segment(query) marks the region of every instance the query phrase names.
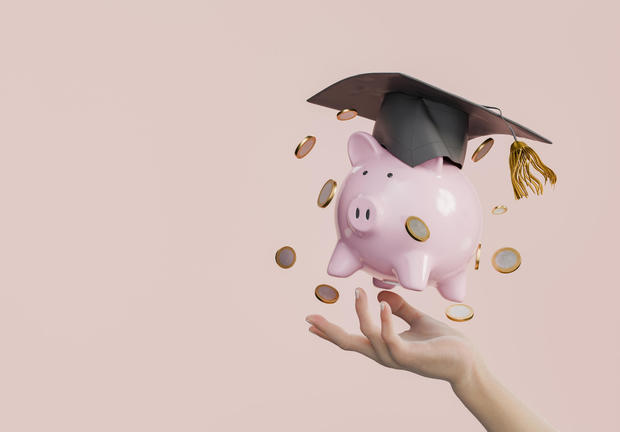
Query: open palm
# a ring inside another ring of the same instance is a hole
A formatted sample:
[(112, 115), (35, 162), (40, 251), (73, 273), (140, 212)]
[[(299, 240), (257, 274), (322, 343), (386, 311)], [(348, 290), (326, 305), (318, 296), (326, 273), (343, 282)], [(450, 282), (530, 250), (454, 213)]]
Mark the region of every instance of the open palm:
[[(476, 359), (477, 354), (470, 342), (460, 333), (449, 326), (421, 312), (405, 302), (403, 298), (393, 292), (383, 291), (378, 294), (378, 299), (381, 303), (380, 326), (373, 321), (368, 310), (368, 299), (364, 290), (357, 287), (355, 305), (362, 335), (348, 333), (342, 328), (319, 315), (310, 315), (305, 319), (311, 324), (310, 331), (345, 350), (358, 352), (388, 367), (407, 370), (428, 377), (447, 380), (453, 384), (467, 377)], [(410, 324), (410, 329), (398, 334), (394, 330), (392, 313)]]

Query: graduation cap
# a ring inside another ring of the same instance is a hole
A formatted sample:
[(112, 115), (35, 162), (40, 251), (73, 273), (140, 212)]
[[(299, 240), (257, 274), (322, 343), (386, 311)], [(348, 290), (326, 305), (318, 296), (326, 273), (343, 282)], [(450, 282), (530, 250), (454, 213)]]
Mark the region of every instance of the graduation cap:
[(542, 182), (533, 175), (530, 167), (542, 173), (545, 183), (549, 181), (553, 186), (557, 179), (555, 173), (543, 163), (533, 149), (516, 137), (520, 137), (551, 144), (550, 140), (523, 126), (504, 117), (498, 108), (479, 105), (401, 73), (367, 73), (346, 78), (326, 88), (307, 100), (312, 103), (339, 110), (355, 111), (361, 116), (375, 121), (373, 135), (381, 145), (401, 161), (413, 167), (440, 156), (462, 169), (466, 153), (467, 142), (473, 138), (495, 134), (511, 134), (514, 140), (510, 150), (510, 165), (512, 182), (516, 200), (528, 196), (527, 186), (538, 195), (542, 193)]

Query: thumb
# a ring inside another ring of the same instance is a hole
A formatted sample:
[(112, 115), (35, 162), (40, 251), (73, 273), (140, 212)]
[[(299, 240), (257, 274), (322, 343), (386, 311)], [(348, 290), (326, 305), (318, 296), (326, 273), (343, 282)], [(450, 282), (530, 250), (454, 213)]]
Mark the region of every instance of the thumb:
[(377, 297), (380, 302), (384, 301), (388, 303), (394, 315), (398, 316), (410, 324), (412, 324), (424, 316), (426, 315), (409, 304), (399, 295), (393, 292), (387, 291), (381, 291)]

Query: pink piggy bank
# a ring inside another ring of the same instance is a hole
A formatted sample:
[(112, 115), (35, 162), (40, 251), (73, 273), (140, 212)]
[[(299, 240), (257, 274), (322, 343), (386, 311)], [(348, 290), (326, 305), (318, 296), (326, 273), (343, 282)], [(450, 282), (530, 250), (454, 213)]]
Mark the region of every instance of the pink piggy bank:
[[(357, 131), (348, 140), (348, 154), (353, 168), (344, 181), (336, 205), (337, 230), (339, 239), (328, 266), (328, 275), (346, 278), (361, 268), (373, 276), (373, 284), (380, 288), (391, 288), (399, 284), (405, 288), (420, 291), (433, 283), (445, 299), (461, 302), (466, 294), (466, 268), (476, 251), (482, 232), (482, 214), (480, 202), (473, 186), (457, 166), (444, 162), (443, 157), (437, 157), (412, 168), (383, 148), (372, 135)], [(406, 222), (411, 215), (424, 221), (430, 234), (425, 241), (418, 241), (407, 232)]]

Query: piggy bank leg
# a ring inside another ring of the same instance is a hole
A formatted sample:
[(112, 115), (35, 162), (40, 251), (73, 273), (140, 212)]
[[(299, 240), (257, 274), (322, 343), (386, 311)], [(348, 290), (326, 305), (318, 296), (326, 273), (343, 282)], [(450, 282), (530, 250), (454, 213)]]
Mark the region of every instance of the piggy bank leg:
[(424, 290), (427, 286), (430, 272), (430, 263), (429, 256), (420, 252), (412, 252), (395, 263), (394, 270), (401, 286), (405, 288), (420, 291)]
[(441, 295), (448, 300), (452, 301), (459, 302), (463, 301), (466, 293), (466, 272), (467, 271), (463, 270), (456, 274), (441, 281), (437, 283), (437, 288)]
[(359, 258), (343, 241), (339, 240), (336, 246), (328, 265), (327, 273), (332, 276), (339, 277), (348, 277), (363, 266)]
[(398, 283), (394, 281), (384, 280), (378, 279), (373, 277), (372, 281), (374, 286), (383, 289), (391, 289), (395, 287)]

